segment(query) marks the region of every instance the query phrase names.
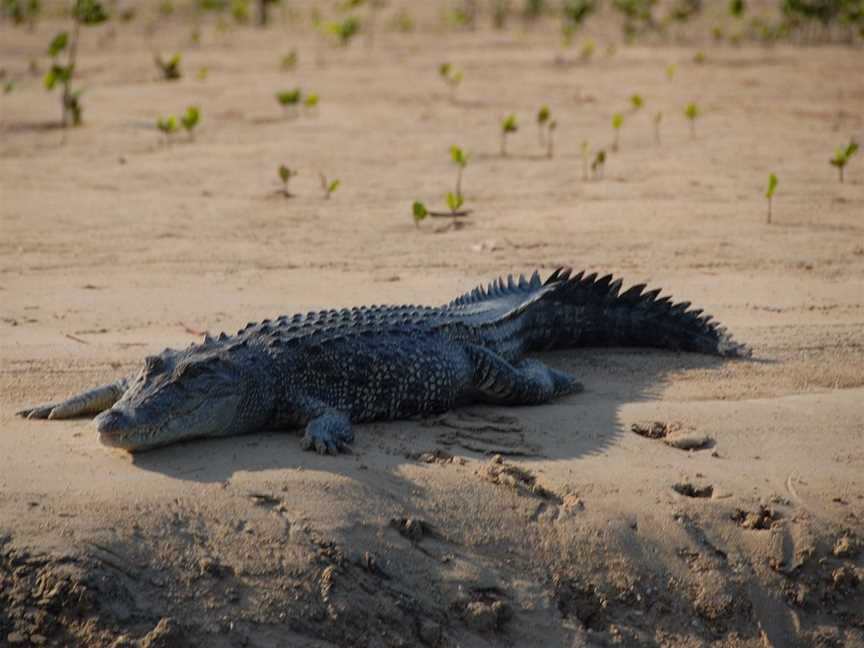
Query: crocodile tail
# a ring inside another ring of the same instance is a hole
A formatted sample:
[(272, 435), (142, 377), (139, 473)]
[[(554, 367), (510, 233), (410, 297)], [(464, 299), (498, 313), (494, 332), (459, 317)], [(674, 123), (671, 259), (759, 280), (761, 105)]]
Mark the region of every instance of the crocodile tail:
[(729, 333), (708, 315), (697, 309), (690, 309), (690, 302), (673, 302), (670, 297), (660, 297), (660, 289), (647, 291), (644, 284), (635, 285), (621, 293), (622, 281), (609, 275), (598, 278), (596, 273), (587, 275), (581, 272), (571, 277), (571, 269), (561, 268), (552, 273), (543, 284), (544, 294), (525, 311), (522, 318), (522, 339), (525, 351), (586, 346), (639, 346), (698, 352), (728, 357), (750, 357), (751, 349), (735, 341)]

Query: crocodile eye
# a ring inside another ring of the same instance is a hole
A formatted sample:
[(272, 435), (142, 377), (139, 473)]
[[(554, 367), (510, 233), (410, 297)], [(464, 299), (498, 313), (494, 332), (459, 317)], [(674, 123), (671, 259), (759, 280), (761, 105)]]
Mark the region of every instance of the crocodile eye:
[(179, 365), (178, 365), (174, 372), (175, 378), (194, 378), (209, 373), (209, 369), (204, 363), (198, 362), (191, 362)]

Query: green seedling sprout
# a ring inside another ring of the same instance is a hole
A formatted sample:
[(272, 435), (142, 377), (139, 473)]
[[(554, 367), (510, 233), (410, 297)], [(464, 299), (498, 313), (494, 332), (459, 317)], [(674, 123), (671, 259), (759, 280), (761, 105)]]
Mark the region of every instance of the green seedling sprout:
[(169, 60), (163, 60), (160, 55), (156, 55), (154, 58), (155, 63), (161, 74), (164, 80), (177, 80), (181, 78), (181, 74), (180, 65), (182, 57), (181, 53), (175, 53)]
[(157, 128), (165, 137), (166, 144), (170, 142), (171, 136), (177, 132), (179, 128), (177, 118), (172, 115), (167, 116), (161, 116), (157, 118), (156, 124)]
[(838, 169), (839, 182), (844, 183), (844, 170), (850, 159), (858, 152), (859, 145), (853, 138), (845, 148), (838, 148), (835, 153), (835, 156), (829, 160), (830, 164), (834, 166)]
[(545, 145), (545, 139), (546, 129), (551, 117), (551, 112), (548, 105), (542, 105), (538, 111), (536, 118), (538, 129), (538, 140), (541, 147)]
[(320, 98), (317, 93), (309, 93), (306, 97), (303, 102), (305, 108), (310, 112), (314, 112), (317, 108)]
[(693, 57), (693, 62), (700, 65), (706, 63), (706, 56), (704, 52), (700, 50), (695, 53)]
[(653, 119), (654, 134), (655, 144), (659, 146), (661, 142), (660, 135), (660, 125), (662, 121), (663, 116), (662, 112), (659, 111), (654, 114)]
[(324, 193), (324, 198), (329, 199), (332, 193), (334, 193), (340, 186), (342, 182), (338, 179), (328, 180), (325, 174), (319, 172), (319, 177), (321, 186)]
[(209, 74), (209, 68), (206, 66), (202, 66), (197, 70), (196, 75), (196, 79), (200, 81), (205, 81)]
[(617, 152), (619, 147), (619, 136), (620, 130), (624, 122), (624, 118), (623, 114), (619, 113), (615, 113), (612, 118), (612, 125), (614, 133), (614, 139), (612, 145), (612, 150)]
[(450, 148), (451, 161), (457, 166), (457, 177), (455, 187), (455, 195), (462, 197), (462, 178), (464, 171), (467, 166), (470, 156), (469, 154), (465, 153), (463, 149), (453, 144)]
[(464, 77), (464, 71), (455, 67), (450, 63), (443, 63), (438, 66), (439, 75), (449, 88), (450, 92), (450, 100), (454, 102), (456, 101), (456, 92)]
[(428, 216), (429, 212), (424, 203), (418, 201), (414, 201), (412, 207), (412, 214), (415, 226), (419, 227), (420, 222)]
[[(69, 125), (77, 126), (82, 123), (83, 107), (80, 100), (82, 90), (73, 90), (72, 86), (76, 65), (80, 27), (98, 24), (108, 20), (108, 15), (97, 0), (76, 0), (71, 13), (73, 24), (71, 33), (64, 31), (56, 35), (49, 44), (48, 53), (52, 60), (51, 67), (42, 80), (46, 90), (51, 90), (59, 83), (62, 87), (61, 100), (62, 118), (61, 122), (64, 128)], [(59, 62), (59, 55), (64, 52), (67, 56), (65, 65)]]
[(3, 85), (3, 94), (10, 94), (14, 90), (15, 86), (15, 80), (9, 80), (6, 81)]
[(326, 30), (337, 38), (340, 46), (347, 47), (351, 40), (360, 30), (360, 21), (356, 17), (350, 16), (341, 21), (328, 22), (325, 26)]
[(694, 102), (690, 102), (685, 106), (684, 113), (685, 117), (688, 119), (690, 126), (690, 135), (691, 139), (695, 137), (695, 124), (697, 120), (702, 114), (701, 108)]
[(501, 120), (500, 126), (501, 132), (501, 142), (500, 147), (502, 156), (507, 156), (507, 151), (506, 144), (508, 135), (517, 132), (518, 128), (518, 123), (515, 114), (510, 114)]
[(605, 168), (606, 154), (605, 150), (601, 149), (596, 154), (594, 159), (591, 164), (591, 170), (595, 180), (603, 177)]
[(296, 176), (299, 172), (296, 170), (291, 169), (284, 164), (280, 164), (277, 170), (280, 179), (283, 185), (282, 193), (284, 197), (288, 198), (292, 196), (288, 189), (289, 182), (292, 177)]
[(634, 94), (630, 96), (630, 101), (632, 109), (635, 112), (639, 111), (640, 109), (644, 107), (644, 101), (643, 97), (639, 94)]
[(183, 127), (189, 135), (190, 140), (194, 138), (194, 131), (200, 121), (200, 109), (195, 106), (188, 106), (185, 113), (181, 116), (180, 121)]
[(282, 70), (287, 71), (293, 70), (297, 66), (298, 60), (298, 53), (296, 49), (292, 49), (290, 52), (282, 57), (280, 62), (280, 66)]
[(582, 62), (586, 63), (590, 61), (594, 54), (596, 49), (596, 43), (593, 39), (589, 39), (583, 44), (579, 54), (579, 57)]
[(777, 176), (773, 173), (770, 173), (769, 176), (767, 189), (765, 195), (768, 202), (767, 218), (766, 222), (770, 224), (772, 220), (772, 200), (778, 184)]
[(589, 142), (585, 141), (582, 141), (580, 147), (580, 155), (582, 159), (582, 180), (589, 180), (589, 165), (592, 151)]
[(677, 70), (677, 64), (671, 63), (666, 66), (665, 70), (665, 74), (668, 80), (673, 80), (676, 74)]
[(297, 109), (302, 97), (302, 92), (300, 88), (296, 88), (291, 90), (277, 92), (275, 96), (278, 102), (282, 107), (285, 115), (289, 116), (289, 110), (292, 115), (296, 115)]

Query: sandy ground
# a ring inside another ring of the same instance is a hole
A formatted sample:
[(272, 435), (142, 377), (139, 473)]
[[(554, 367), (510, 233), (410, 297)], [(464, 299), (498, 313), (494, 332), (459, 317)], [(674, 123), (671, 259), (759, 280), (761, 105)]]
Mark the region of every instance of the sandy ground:
[[(86, 127), (65, 132), (54, 127), (59, 104), (26, 69), (60, 25), (41, 24), (34, 33), (0, 27), (1, 65), (18, 83), (0, 106), (0, 644), (122, 646), (433, 645), (864, 646), (864, 429), (864, 160), (853, 159), (842, 186), (826, 159), (852, 135), (864, 140), (864, 89), (860, 51), (833, 47), (706, 47), (706, 64), (691, 63), (695, 45), (625, 46), (586, 65), (555, 65), (556, 50), (545, 33), (380, 34), (374, 48), (321, 49), (309, 35), (276, 29), (206, 32), (201, 47), (188, 47), (188, 27), (161, 27), (150, 37), (130, 27), (85, 30), (81, 54)], [(561, 265), (618, 273), (629, 282), (648, 282), (711, 312), (754, 349), (754, 360), (729, 362), (694, 355), (642, 350), (573, 350), (543, 358), (580, 376), (586, 392), (537, 408), (470, 407), (430, 421), (359, 425), (353, 455), (323, 457), (301, 451), (295, 436), (275, 433), (190, 443), (133, 457), (100, 447), (89, 421), (32, 422), (13, 416), (23, 406), (60, 398), (134, 370), (146, 354), (278, 314), (367, 303), (439, 303), (499, 274)], [(440, 208), (455, 176), (446, 149), (457, 142), (474, 155), (463, 180), (471, 215), (462, 229), (410, 222), (413, 199)], [(647, 99), (643, 113), (629, 114), (603, 180), (581, 180), (580, 142), (609, 146), (611, 113), (625, 110), (634, 91)], [(193, 103), (202, 106), (203, 122), (195, 141), (163, 145), (152, 123)], [(295, 85), (321, 93), (318, 114), (284, 120), (272, 95)], [(557, 156), (547, 161), (538, 144), (532, 116), (546, 102), (558, 118)], [(183, 48), (185, 78), (173, 84), (157, 80), (151, 53)], [(466, 79), (453, 104), (435, 71), (445, 58), (465, 68)], [(512, 111), (523, 121), (505, 160), (498, 156), (497, 119)], [(291, 200), (281, 197), (275, 171), (281, 161), (299, 169)], [(780, 176), (772, 226), (765, 225), (764, 184), (770, 171)], [(680, 109), (693, 99), (705, 110), (692, 141)], [(343, 180), (330, 201), (320, 197), (318, 171)], [(296, 72), (280, 72), (278, 58), (294, 46), (301, 54)], [(662, 146), (653, 144), (651, 113), (663, 110)], [(665, 424), (636, 435), (630, 428), (653, 420)], [(679, 71), (671, 82), (663, 70), (674, 61)]]

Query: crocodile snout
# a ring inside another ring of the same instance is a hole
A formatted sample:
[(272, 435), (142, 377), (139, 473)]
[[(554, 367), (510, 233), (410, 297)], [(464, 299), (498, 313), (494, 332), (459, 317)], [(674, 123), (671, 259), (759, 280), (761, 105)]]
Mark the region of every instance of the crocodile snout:
[(108, 446), (117, 447), (122, 445), (121, 435), (125, 429), (128, 429), (130, 421), (126, 415), (121, 411), (114, 409), (109, 409), (98, 415), (94, 420), (98, 434), (99, 440), (101, 443)]

